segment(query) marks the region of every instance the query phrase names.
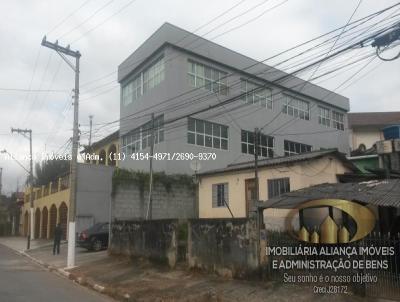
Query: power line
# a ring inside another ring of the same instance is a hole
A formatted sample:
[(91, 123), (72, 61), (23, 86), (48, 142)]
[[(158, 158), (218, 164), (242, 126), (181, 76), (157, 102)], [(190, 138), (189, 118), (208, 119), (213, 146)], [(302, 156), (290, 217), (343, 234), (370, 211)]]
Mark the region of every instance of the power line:
[(52, 32), (58, 28), (63, 24), (71, 17), (77, 12), (91, 1), (92, 0), (87, 0), (78, 7), (78, 8), (73, 11), (58, 23), (46, 34), (47, 36)]

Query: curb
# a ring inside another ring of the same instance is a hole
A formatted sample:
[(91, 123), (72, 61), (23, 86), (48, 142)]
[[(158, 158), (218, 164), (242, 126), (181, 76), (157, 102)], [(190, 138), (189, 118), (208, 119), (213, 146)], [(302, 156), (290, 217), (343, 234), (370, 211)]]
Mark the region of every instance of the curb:
[[(40, 260), (35, 258), (28, 254), (24, 251), (15, 251), (20, 255), (25, 257), (29, 259), (33, 262), (37, 264), (51, 272), (53, 272), (60, 276), (68, 279), (80, 285), (94, 290), (102, 294), (106, 294), (106, 292), (112, 292), (112, 288), (109, 288), (97, 283), (90, 279), (86, 279), (85, 277), (79, 277), (75, 274), (70, 272), (65, 268), (59, 268), (50, 265)], [(125, 298), (129, 298), (129, 295), (125, 294), (120, 295)], [(107, 295), (113, 298), (113, 296)]]

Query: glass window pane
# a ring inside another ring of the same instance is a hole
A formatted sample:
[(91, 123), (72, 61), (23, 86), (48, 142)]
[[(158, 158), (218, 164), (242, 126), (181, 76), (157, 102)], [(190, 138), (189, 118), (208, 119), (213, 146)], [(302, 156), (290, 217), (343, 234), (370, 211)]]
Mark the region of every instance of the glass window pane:
[(243, 142), (247, 142), (247, 132), (243, 130), (241, 130), (241, 141)]
[(242, 142), (241, 147), (242, 153), (248, 153), (247, 148), (247, 144), (243, 143)]
[(216, 148), (220, 149), (220, 139), (215, 137), (213, 139), (213, 147)]
[(206, 122), (205, 125), (205, 133), (211, 135), (212, 135), (212, 123)]
[(204, 146), (204, 135), (201, 134), (197, 134), (196, 139), (196, 143), (197, 145)]
[(191, 118), (189, 118), (188, 121), (188, 129), (189, 131), (193, 131), (194, 133), (195, 129), (195, 120)]
[(221, 129), (220, 125), (214, 124), (213, 125), (213, 135), (216, 136), (220, 137), (220, 127)]
[(196, 132), (200, 133), (204, 133), (204, 121), (198, 120), (196, 120)]
[(221, 139), (221, 149), (226, 150), (228, 149), (228, 140), (225, 139)]
[(207, 135), (205, 137), (205, 146), (208, 147), (212, 147), (212, 137)]
[(228, 127), (224, 126), (221, 126), (221, 137), (226, 138), (228, 138)]
[(195, 135), (194, 133), (190, 133), (189, 131), (188, 136), (188, 143), (191, 144), (195, 144)]

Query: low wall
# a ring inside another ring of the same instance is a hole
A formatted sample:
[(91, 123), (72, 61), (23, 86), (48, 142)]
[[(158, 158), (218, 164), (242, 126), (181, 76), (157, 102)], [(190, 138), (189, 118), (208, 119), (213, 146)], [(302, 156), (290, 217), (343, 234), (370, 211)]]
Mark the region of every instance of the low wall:
[(257, 225), (255, 220), (245, 219), (193, 219), (189, 221), (188, 238), (189, 236), (188, 249), (188, 263), (190, 268), (197, 268), (215, 272), (221, 275), (240, 278), (252, 276), (258, 271), (257, 244)]
[[(163, 184), (155, 183), (153, 188), (152, 201), (152, 219), (184, 219), (197, 217), (197, 210), (195, 190), (184, 184), (175, 183), (167, 190)], [(120, 220), (145, 219), (148, 205), (148, 189), (147, 185), (142, 191), (138, 184), (132, 183), (118, 186), (113, 197), (113, 217)]]
[(158, 261), (165, 262), (171, 267), (175, 267), (177, 261), (178, 247), (177, 240), (178, 220), (168, 219), (163, 220), (141, 221), (116, 221), (112, 223), (111, 243), (109, 248), (110, 254), (119, 254), (128, 256), (145, 257)]

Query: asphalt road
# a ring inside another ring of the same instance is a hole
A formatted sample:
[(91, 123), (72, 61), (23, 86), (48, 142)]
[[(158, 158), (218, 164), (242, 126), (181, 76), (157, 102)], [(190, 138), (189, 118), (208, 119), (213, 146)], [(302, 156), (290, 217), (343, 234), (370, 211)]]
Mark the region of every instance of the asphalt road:
[(66, 302), (75, 302), (79, 301), (86, 302), (110, 302), (114, 300), (78, 285), (69, 280), (47, 271), (24, 257), (16, 254), (8, 248), (0, 244), (0, 301), (5, 302), (45, 302), (49, 301)]

